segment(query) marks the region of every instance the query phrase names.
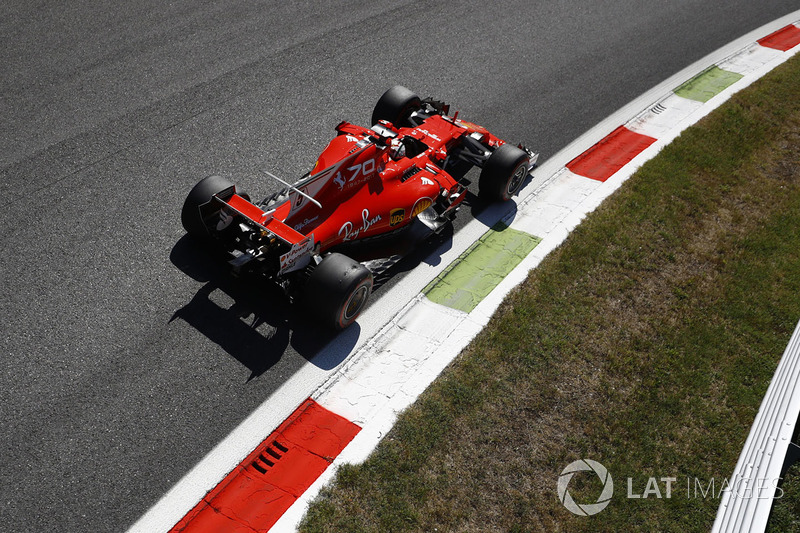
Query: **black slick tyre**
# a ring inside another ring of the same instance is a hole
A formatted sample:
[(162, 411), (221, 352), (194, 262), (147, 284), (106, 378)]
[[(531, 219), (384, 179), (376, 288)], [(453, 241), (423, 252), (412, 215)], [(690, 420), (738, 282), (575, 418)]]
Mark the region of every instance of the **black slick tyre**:
[(413, 112), (421, 108), (421, 101), (419, 97), (409, 89), (398, 85), (387, 90), (378, 101), (373, 111), (372, 118), (372, 124), (376, 124), (381, 120), (386, 120), (398, 127), (410, 126), (408, 119)]
[(181, 218), (182, 224), (188, 233), (194, 237), (204, 239), (209, 237), (209, 233), (203, 220), (200, 207), (210, 201), (212, 197), (234, 187), (232, 183), (220, 176), (208, 176), (197, 183), (189, 193), (184, 203), (181, 214)]
[(302, 291), (302, 308), (310, 317), (325, 328), (341, 331), (351, 325), (365, 307), (373, 286), (372, 273), (362, 264), (344, 255), (337, 253), (331, 253), (313, 270)]
[(520, 190), (528, 174), (529, 155), (520, 148), (508, 144), (504, 144), (493, 152), (483, 166), (479, 181), (479, 196), (488, 201), (505, 201), (509, 199)]

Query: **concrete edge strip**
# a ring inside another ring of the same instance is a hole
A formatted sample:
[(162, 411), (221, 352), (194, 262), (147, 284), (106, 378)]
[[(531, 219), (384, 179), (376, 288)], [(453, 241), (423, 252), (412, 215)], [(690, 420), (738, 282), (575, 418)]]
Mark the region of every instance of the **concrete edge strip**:
[[(273, 531), (295, 530), (310, 502), (335, 474), (338, 465), (362, 462), (392, 427), (398, 414), (413, 402), (486, 324), (503, 299), (551, 251), (556, 248), (581, 221), (641, 166), (688, 127), (701, 119), (731, 96), (797, 53), (800, 45), (788, 46), (799, 29), (800, 10), (755, 31), (682, 71), (621, 109), (560, 152), (534, 172), (534, 180), (521, 192), (518, 207), (502, 220), (507, 227), (534, 236), (538, 243), (496, 286), (467, 312), (432, 302), (422, 292), (405, 305), (396, 316), (358, 349), (309, 399), (326, 411), (360, 428), (341, 452), (328, 456), (325, 467), (273, 525)], [(600, 149), (600, 163), (615, 169), (610, 175), (588, 179), (557, 162), (577, 160), (612, 135), (620, 136), (620, 127), (634, 134), (631, 139), (654, 138), (652, 142), (621, 143), (623, 165), (616, 154), (606, 156)], [(715, 84), (720, 89), (704, 103), (675, 95), (675, 89), (713, 67), (743, 75), (731, 84)], [(249, 497), (241, 493), (235, 498), (257, 508), (248, 512), (267, 512), (268, 501), (256, 500), (258, 490)], [(129, 531), (153, 531), (149, 527), (160, 520), (150, 510)], [(193, 522), (191, 509), (174, 527), (188, 528)], [(269, 437), (228, 475), (235, 475), (261, 447), (268, 443)], [(208, 491), (195, 508), (212, 498), (224, 480)], [(757, 37), (768, 45), (754, 42)]]
[(715, 533), (744, 531), (763, 532), (766, 528), (778, 484), (800, 411), (800, 321), (795, 330), (774, 374), (742, 450), (728, 486), (722, 494), (720, 506), (711, 531)]

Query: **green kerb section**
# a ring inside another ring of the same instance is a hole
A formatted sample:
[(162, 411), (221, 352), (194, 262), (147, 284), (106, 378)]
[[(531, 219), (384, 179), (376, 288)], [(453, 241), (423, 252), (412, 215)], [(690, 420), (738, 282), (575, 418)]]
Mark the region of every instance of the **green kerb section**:
[(431, 301), (466, 312), (472, 311), (485, 296), (495, 287), (534, 249), (541, 239), (527, 233), (509, 228), (499, 223), (492, 228), (425, 288), (423, 292)]
[(715, 66), (706, 70), (680, 86), (673, 92), (677, 95), (689, 99), (705, 103), (731, 85), (741, 79), (743, 75), (737, 73), (726, 71)]

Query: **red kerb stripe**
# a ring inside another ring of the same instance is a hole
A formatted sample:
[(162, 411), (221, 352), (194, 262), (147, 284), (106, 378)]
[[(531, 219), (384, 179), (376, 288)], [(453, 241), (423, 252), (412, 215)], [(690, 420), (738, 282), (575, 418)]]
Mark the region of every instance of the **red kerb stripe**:
[(291, 505), (325, 470), (360, 430), (359, 426), (324, 408), (309, 398), (245, 459), (196, 505), (171, 531), (193, 533), (265, 531), (272, 527)]
[(758, 43), (763, 46), (783, 51), (787, 51), (792, 48), (800, 44), (800, 28), (794, 25), (789, 25), (759, 40)]
[(634, 132), (621, 126), (565, 166), (575, 174), (601, 181), (605, 181), (636, 156), (657, 140), (655, 138)]

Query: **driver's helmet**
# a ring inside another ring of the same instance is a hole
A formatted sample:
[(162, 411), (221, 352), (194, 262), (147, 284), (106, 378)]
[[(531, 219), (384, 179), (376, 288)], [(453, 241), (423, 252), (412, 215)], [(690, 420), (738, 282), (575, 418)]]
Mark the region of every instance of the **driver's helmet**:
[(396, 161), (406, 156), (406, 147), (402, 140), (398, 138), (393, 138), (390, 142), (390, 152), (392, 159)]

